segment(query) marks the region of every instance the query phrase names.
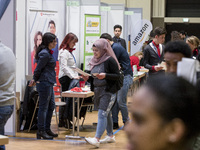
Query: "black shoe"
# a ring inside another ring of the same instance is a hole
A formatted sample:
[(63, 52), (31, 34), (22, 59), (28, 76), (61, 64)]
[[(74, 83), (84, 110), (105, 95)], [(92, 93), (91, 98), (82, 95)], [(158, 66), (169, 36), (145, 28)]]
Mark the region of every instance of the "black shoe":
[(50, 136), (54, 137), (58, 137), (58, 134), (53, 133), (51, 130), (46, 130), (46, 133)]
[(37, 131), (37, 135), (36, 133), (37, 137), (37, 139), (41, 139), (41, 138), (50, 140), (53, 139), (53, 136), (48, 135), (46, 132), (47, 131)]
[(113, 129), (118, 129), (119, 127), (118, 123), (113, 123)]

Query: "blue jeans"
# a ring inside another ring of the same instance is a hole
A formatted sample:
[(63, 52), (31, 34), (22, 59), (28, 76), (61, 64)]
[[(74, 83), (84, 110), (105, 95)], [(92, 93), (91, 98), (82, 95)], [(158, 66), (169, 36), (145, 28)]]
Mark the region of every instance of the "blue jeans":
[(107, 135), (109, 136), (112, 136), (113, 134), (113, 123), (111, 115), (111, 109), (114, 103), (116, 98), (116, 94), (114, 94), (111, 96), (111, 100), (106, 111), (105, 111), (101, 109), (98, 110), (98, 121), (96, 133), (95, 137), (99, 138), (100, 139), (103, 134), (106, 128), (107, 131)]
[(49, 130), (50, 130), (51, 121), (52, 117), (53, 111), (55, 108), (54, 93), (53, 88), (53, 84), (47, 81), (43, 81), (41, 82), (36, 84), (36, 87), (39, 94), (39, 102), (38, 119), (38, 130), (42, 131)]
[(113, 107), (112, 111), (112, 115), (113, 123), (118, 123), (118, 119), (119, 109), (121, 110), (122, 118), (124, 123), (128, 120), (129, 120), (128, 114), (127, 101), (127, 94), (130, 87), (133, 83), (133, 77), (130, 75), (126, 75), (125, 77), (124, 75), (123, 87), (118, 91), (117, 96), (117, 101)]
[[(11, 105), (7, 105), (9, 106), (0, 106), (0, 135), (4, 135), (4, 127), (7, 121), (10, 117), (13, 112), (13, 107), (15, 106)], [(5, 150), (5, 146), (4, 145), (0, 145), (0, 150)]]

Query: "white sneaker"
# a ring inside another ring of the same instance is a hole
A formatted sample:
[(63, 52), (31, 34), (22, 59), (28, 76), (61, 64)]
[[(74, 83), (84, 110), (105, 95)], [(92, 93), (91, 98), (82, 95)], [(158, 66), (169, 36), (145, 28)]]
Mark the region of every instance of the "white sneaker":
[(86, 142), (88, 142), (88, 143), (97, 147), (99, 147), (100, 143), (100, 141), (99, 143), (95, 137), (93, 138), (88, 137), (90, 138), (85, 138)]
[(105, 138), (101, 140), (100, 139), (100, 143), (115, 143), (116, 142), (115, 137), (116, 136), (111, 137), (109, 136), (105, 136)]

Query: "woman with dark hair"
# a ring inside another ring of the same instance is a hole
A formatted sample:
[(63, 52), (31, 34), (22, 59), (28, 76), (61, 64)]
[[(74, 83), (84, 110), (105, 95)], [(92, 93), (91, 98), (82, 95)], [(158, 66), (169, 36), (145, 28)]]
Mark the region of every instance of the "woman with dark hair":
[[(77, 72), (72, 69), (72, 67), (76, 67), (76, 61), (74, 56), (72, 52), (76, 49), (74, 47), (78, 40), (78, 39), (76, 35), (72, 33), (68, 33), (65, 37), (60, 46), (59, 51), (59, 55), (58, 57), (60, 69), (59, 70), (59, 81), (62, 87), (62, 91), (66, 91), (76, 86), (80, 78), (80, 77)], [(60, 107), (59, 112), (59, 127), (60, 127), (64, 126), (68, 128), (72, 126), (71, 122), (69, 121), (72, 121), (72, 102), (71, 100), (67, 98), (64, 98), (61, 100), (66, 102), (66, 103), (65, 107)]]
[(53, 88), (54, 83), (56, 83), (56, 76), (55, 69), (56, 63), (52, 55), (53, 54), (52, 50), (56, 45), (57, 44), (55, 35), (49, 32), (48, 32), (43, 35), (41, 44), (38, 48), (36, 52), (35, 57), (37, 64), (37, 66), (34, 72), (33, 78), (30, 82), (29, 86), (33, 86), (36, 85), (37, 90), (39, 94), (39, 101), (38, 120), (38, 124), (37, 139), (42, 139), (40, 138), (47, 139), (53, 139), (53, 137), (57, 137), (59, 135), (53, 133), (50, 128), (53, 111), (55, 107), (54, 93)]
[(125, 131), (127, 135), (128, 139), (127, 149), (132, 150), (190, 150), (194, 141), (194, 139), (200, 132), (200, 105), (199, 96), (196, 88), (191, 84), (187, 81), (182, 78), (171, 75), (166, 75), (164, 76), (156, 76), (150, 79), (138, 90), (134, 96), (130, 107), (130, 111), (132, 119), (125, 127)]
[(37, 50), (37, 49), (42, 42), (42, 32), (38, 31), (35, 33), (34, 40), (34, 48), (32, 52), (31, 53), (31, 61), (32, 69), (32, 73), (34, 73), (35, 67), (35, 54)]

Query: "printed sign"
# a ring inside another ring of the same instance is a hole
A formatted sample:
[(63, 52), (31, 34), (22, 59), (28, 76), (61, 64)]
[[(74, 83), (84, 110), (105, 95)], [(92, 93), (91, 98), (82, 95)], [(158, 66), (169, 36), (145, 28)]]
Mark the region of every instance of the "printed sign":
[(140, 50), (142, 46), (152, 29), (152, 23), (148, 20), (145, 19), (141, 20), (135, 23), (135, 25), (132, 25), (135, 27), (132, 29), (131, 40), (131, 55), (139, 51), (140, 51)]

